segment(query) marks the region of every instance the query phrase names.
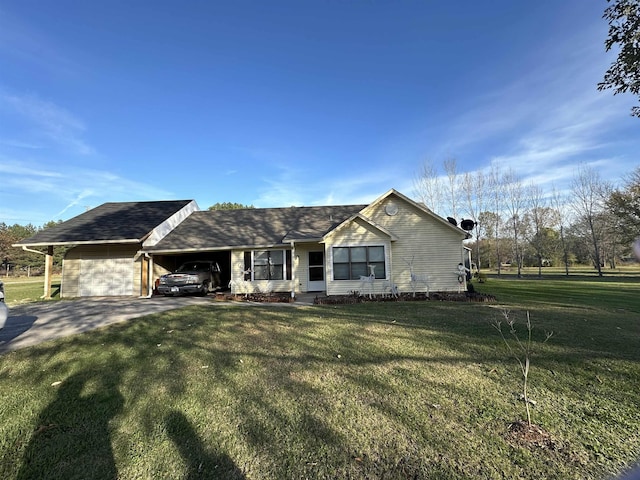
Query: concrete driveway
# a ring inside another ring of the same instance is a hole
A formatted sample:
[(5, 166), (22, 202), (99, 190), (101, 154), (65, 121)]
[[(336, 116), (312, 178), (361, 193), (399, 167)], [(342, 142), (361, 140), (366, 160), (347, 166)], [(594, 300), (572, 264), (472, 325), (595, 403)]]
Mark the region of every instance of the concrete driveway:
[(151, 314), (179, 308), (189, 305), (211, 303), (211, 299), (204, 297), (154, 297), (150, 298), (113, 297), (109, 298), (94, 298), (33, 303), (11, 307), (5, 326), (0, 332), (0, 354), (56, 338), (72, 335), (111, 324)]

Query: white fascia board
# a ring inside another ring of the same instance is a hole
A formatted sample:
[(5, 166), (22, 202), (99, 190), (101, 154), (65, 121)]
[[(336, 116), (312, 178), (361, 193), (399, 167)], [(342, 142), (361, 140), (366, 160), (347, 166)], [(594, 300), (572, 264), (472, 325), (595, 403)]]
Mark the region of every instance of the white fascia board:
[(143, 249), (142, 252), (154, 255), (177, 254), (189, 253), (208, 252), (243, 250), (253, 250), (276, 249), (290, 248), (292, 244), (288, 243), (283, 244), (253, 245), (218, 246), (209, 248), (206, 247), (202, 248), (188, 248), (155, 250), (154, 248), (148, 249)]
[(59, 242), (32, 243), (26, 244), (19, 243), (11, 245), (14, 247), (20, 248), (24, 246), (31, 247), (65, 246), (84, 245), (93, 245), (116, 244), (134, 244), (142, 242), (140, 239), (119, 239), (117, 240), (103, 240), (81, 241)]
[(143, 248), (147, 247), (151, 247), (155, 245), (173, 230), (189, 216), (194, 212), (200, 210), (195, 200), (192, 200), (191, 202), (153, 229), (150, 235), (143, 241)]

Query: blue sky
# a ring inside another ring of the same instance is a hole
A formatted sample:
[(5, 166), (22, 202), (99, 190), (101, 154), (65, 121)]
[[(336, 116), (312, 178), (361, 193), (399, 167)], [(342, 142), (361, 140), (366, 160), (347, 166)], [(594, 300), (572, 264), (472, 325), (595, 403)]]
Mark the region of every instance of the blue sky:
[(267, 1), (96, 1), (0, 0), (0, 222), (41, 225), (50, 220), (65, 220), (107, 201), (195, 199), (202, 209), (216, 202), (238, 202), (263, 207), (370, 202), (392, 187), (412, 197), (414, 179), (425, 159), (440, 166), (446, 158), (455, 158), (460, 173), (495, 167), (515, 170), (524, 181), (565, 188), (580, 164), (592, 166), (606, 179), (617, 181), (640, 163), (640, 120), (628, 114), (637, 99), (595, 89), (615, 54), (603, 51), (608, 26), (602, 18), (605, 0), (453, 2), (349, 0)]

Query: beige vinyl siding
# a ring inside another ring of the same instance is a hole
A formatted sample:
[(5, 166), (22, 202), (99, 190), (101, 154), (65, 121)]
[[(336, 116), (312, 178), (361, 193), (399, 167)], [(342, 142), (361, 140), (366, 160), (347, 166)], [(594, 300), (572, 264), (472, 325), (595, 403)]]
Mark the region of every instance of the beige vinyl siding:
[(140, 295), (141, 279), (141, 259), (133, 260), (140, 246), (122, 245), (82, 245), (68, 251), (63, 262), (63, 272), (61, 290), (61, 297), (68, 298), (85, 296)]
[[(244, 281), (244, 252), (248, 250), (234, 250), (231, 254), (231, 280), (230, 285), (231, 289), (231, 293), (236, 294), (266, 292), (291, 292), (292, 280), (268, 280)], [(283, 248), (260, 248), (259, 250), (286, 250)], [(295, 258), (292, 258), (292, 267), (295, 263)]]
[(329, 235), (325, 241), (326, 251), (326, 271), (327, 295), (346, 295), (356, 291), (367, 295), (370, 291), (369, 285), (357, 280), (333, 280), (333, 247), (372, 246), (384, 246), (385, 252), (385, 269), (386, 279), (375, 279), (370, 293), (381, 294), (385, 292), (389, 284), (389, 277), (391, 270), (391, 242), (388, 236), (361, 219), (358, 218)]
[[(462, 244), (465, 234), (462, 230), (453, 227), (444, 220), (437, 218), (391, 194), (383, 201), (366, 209), (364, 214), (377, 224), (392, 232), (398, 239), (392, 244), (393, 282), (398, 285), (401, 292), (408, 292), (412, 291), (410, 268), (409, 264), (413, 261), (413, 270), (416, 275), (429, 275), (429, 291), (457, 291), (460, 287), (458, 281), (457, 266), (463, 259), (462, 254), (463, 248)], [(398, 208), (396, 215), (388, 215), (384, 209), (389, 202), (393, 202)], [(418, 283), (416, 291), (426, 291), (425, 286)]]

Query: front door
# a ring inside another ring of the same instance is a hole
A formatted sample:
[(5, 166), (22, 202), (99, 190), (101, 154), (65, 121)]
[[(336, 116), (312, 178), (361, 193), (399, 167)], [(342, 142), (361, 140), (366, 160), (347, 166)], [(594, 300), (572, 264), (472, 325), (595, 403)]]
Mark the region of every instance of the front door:
[(308, 263), (309, 267), (308, 286), (307, 290), (310, 292), (322, 291), (326, 290), (324, 260), (324, 251), (313, 251), (309, 253), (309, 261)]

